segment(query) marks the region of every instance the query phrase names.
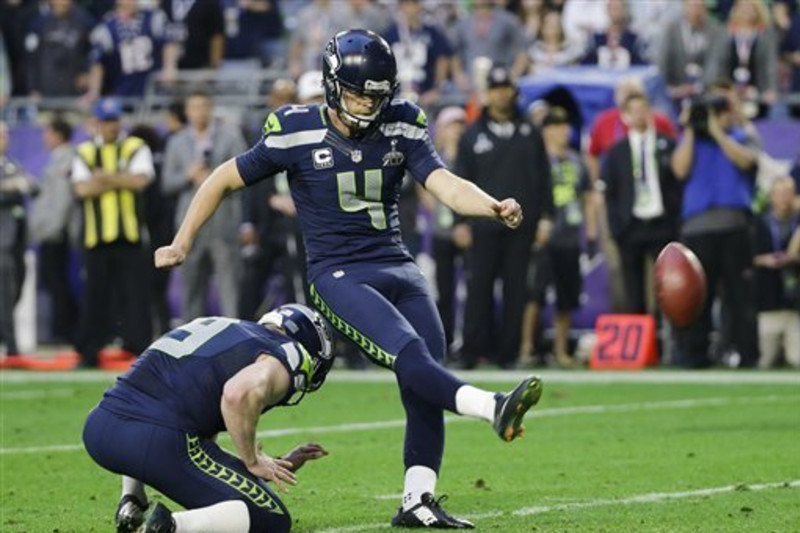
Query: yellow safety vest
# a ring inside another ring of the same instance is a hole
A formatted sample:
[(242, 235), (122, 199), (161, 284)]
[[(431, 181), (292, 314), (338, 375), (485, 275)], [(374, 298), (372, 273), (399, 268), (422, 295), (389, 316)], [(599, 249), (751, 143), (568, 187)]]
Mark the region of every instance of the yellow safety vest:
[[(132, 243), (140, 243), (140, 201), (137, 192), (125, 189), (108, 190), (98, 197), (87, 198), (83, 201), (84, 213), (84, 246), (90, 250), (100, 244), (108, 244), (123, 240)], [(126, 137), (120, 141), (99, 145), (91, 141), (85, 142), (78, 146), (78, 154), (91, 171), (98, 170), (108, 173), (117, 173), (125, 170), (136, 152), (144, 146), (144, 141), (136, 137)]]

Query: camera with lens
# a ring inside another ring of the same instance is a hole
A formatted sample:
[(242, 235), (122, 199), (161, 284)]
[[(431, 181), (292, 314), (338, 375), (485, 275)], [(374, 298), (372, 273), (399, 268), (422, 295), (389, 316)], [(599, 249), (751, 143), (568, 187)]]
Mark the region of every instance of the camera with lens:
[(688, 125), (693, 129), (698, 137), (706, 138), (710, 138), (709, 127), (709, 115), (713, 113), (715, 115), (730, 110), (730, 104), (727, 97), (723, 95), (704, 95), (691, 100)]

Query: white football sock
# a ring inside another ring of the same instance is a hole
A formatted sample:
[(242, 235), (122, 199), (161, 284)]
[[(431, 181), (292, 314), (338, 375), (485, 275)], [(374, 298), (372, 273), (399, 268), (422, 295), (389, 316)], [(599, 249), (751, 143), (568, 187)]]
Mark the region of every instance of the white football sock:
[(172, 513), (176, 526), (175, 533), (239, 533), (250, 530), (250, 519), (247, 506), (242, 500), (230, 500), (202, 508)]
[(420, 502), (422, 494), (427, 493), (435, 494), (437, 475), (433, 469), (425, 466), (412, 466), (406, 471), (405, 478), (405, 486), (402, 506), (403, 510), (407, 510)]
[(493, 423), (496, 404), (495, 394), (469, 385), (464, 385), (457, 390), (455, 398), (456, 411), (461, 415), (468, 416), (485, 420), (491, 423)]
[(146, 505), (148, 501), (145, 492), (143, 483), (131, 477), (126, 476), (122, 476), (122, 496), (131, 495), (137, 498), (141, 503)]

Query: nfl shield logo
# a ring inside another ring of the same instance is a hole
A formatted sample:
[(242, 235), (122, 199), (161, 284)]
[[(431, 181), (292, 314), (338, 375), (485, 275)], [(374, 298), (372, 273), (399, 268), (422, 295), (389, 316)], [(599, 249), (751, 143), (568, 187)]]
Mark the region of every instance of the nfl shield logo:
[(353, 150), (351, 153), (351, 159), (354, 163), (358, 163), (362, 161), (363, 157), (361, 150)]

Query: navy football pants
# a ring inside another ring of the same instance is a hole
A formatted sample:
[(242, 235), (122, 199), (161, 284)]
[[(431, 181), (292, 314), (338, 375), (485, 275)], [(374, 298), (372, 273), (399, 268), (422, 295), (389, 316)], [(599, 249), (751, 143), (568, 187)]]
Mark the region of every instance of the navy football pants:
[(425, 466), (439, 472), (444, 446), (444, 426), (443, 409), (455, 411), (455, 393), (464, 383), (453, 376), (442, 366), (446, 347), (442, 323), (433, 300), (428, 291), (426, 280), (416, 264), (409, 262), (396, 264), (363, 264), (351, 265), (319, 275), (310, 286), (311, 300), (332, 325), (354, 343), (374, 362), (395, 372), (407, 418), (405, 440), (404, 460), (406, 468), (416, 465)]
[(247, 505), (250, 517), (250, 532), (286, 533), (291, 529), (291, 518), (285, 506), (264, 481), (252, 475), (239, 459), (224, 451), (213, 441), (172, 429), (122, 416), (103, 408), (102, 403), (90, 413), (84, 426), (83, 439), (86, 450), (95, 462), (109, 471), (134, 478), (159, 491), (187, 509), (195, 509), (230, 500), (242, 500)]

